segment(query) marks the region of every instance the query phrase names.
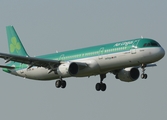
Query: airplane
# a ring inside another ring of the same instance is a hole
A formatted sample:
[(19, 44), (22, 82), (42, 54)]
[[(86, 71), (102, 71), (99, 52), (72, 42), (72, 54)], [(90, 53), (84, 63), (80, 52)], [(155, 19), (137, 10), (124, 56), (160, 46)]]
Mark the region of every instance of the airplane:
[[(13, 26), (7, 26), (6, 29), (8, 41), (9, 53), (0, 53), (0, 58), (4, 58), (6, 65), (0, 65), (3, 71), (7, 73), (25, 78), (44, 81), (53, 80), (57, 79), (54, 85), (58, 88), (66, 88), (66, 82), (63, 78), (74, 77), (87, 77), (99, 75), (101, 80), (94, 86), (97, 91), (106, 91), (106, 85), (103, 81), (106, 77), (106, 73), (113, 73), (115, 76), (115, 78), (125, 82), (130, 82), (135, 81), (141, 76), (142, 79), (147, 79), (148, 75), (145, 73), (146, 67), (157, 66), (154, 62), (158, 61), (164, 57), (165, 51), (158, 42), (152, 39), (148, 38), (140, 38), (128, 40), (106, 44), (95, 46), (78, 49), (67, 51), (54, 53), (40, 56), (32, 57), (28, 55), (14, 28)], [(142, 73), (140, 74), (139, 68), (141, 67)]]

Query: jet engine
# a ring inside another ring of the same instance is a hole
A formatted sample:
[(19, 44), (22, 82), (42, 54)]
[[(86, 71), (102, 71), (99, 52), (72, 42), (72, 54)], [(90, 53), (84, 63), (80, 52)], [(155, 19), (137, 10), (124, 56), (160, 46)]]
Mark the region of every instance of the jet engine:
[(136, 68), (127, 68), (120, 70), (116, 76), (116, 77), (122, 81), (127, 82), (131, 82), (137, 80), (139, 78), (140, 74), (139, 70)]
[(74, 62), (70, 63), (66, 63), (62, 64), (57, 68), (57, 72), (59, 76), (66, 77), (73, 76), (77, 75), (80, 70), (84, 69), (87, 65), (86, 63), (81, 63)]
[(81, 70), (88, 66), (86, 63), (82, 63), (72, 62), (69, 67), (69, 71), (68, 69), (70, 75), (73, 76), (77, 75), (79, 71), (80, 70)]
[(70, 63), (66, 63), (59, 65), (59, 67), (57, 69), (57, 74), (62, 77), (69, 77), (70, 75), (68, 70), (69, 68)]
[(87, 76), (98, 73), (99, 71), (99, 67), (97, 63), (95, 62), (97, 61), (91, 60), (85, 62), (84, 61), (82, 62), (71, 62), (70, 64), (70, 62), (62, 64), (57, 68), (57, 73), (59, 76), (66, 77), (74, 76), (77, 77)]

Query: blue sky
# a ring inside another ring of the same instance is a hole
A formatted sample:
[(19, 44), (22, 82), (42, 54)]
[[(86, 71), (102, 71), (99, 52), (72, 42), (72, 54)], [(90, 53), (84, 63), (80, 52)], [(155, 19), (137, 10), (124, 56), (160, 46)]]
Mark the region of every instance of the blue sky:
[[(141, 36), (156, 39), (166, 50), (167, 46), (167, 34), (166, 36), (167, 26), (166, 22), (167, 20), (167, 1), (163, 0), (143, 0), (139, 1), (135, 0), (124, 0), (120, 1), (116, 0), (67, 0), (57, 1), (59, 0), (36, 0), (32, 1), (10, 0), (1, 0), (0, 7), (0, 34), (1, 38), (0, 51), (7, 53), (8, 51), (6, 32), (5, 27), (8, 25), (13, 25), (18, 33), (28, 53), (32, 56), (39, 55), (61, 51), (102, 44), (141, 37)], [(107, 78), (103, 81), (107, 84), (107, 90), (104, 92), (97, 92), (95, 89), (95, 85), (99, 80), (99, 76), (87, 78), (66, 78), (67, 84), (66, 90), (56, 89), (54, 85), (55, 81), (50, 81), (44, 82), (20, 78), (20, 77), (9, 75), (1, 71), (0, 72), (1, 79), (0, 82), (0, 119), (6, 120), (13, 119), (22, 119), (27, 120), (31, 119), (50, 120), (57, 119), (61, 120), (70, 119), (77, 120), (94, 119), (98, 120), (105, 119), (146, 120), (150, 119), (155, 120), (159, 119), (164, 120), (167, 118), (167, 98), (166, 94), (167, 88), (167, 83), (165, 74), (166, 68), (166, 56), (161, 61), (157, 62), (158, 67), (147, 68), (148, 79), (146, 80), (139, 79), (136, 81), (131, 83), (127, 83), (116, 80), (113, 74), (107, 74)], [(0, 64), (4, 64), (4, 60), (0, 60)]]

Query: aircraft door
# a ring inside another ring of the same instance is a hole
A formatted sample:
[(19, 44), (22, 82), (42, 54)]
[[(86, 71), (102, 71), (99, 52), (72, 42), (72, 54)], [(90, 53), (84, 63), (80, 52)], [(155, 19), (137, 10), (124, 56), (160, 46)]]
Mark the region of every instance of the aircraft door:
[(130, 52), (131, 50), (131, 54), (136, 54), (136, 50), (139, 40), (135, 40), (132, 45), (131, 48)]
[(136, 54), (136, 50), (137, 49), (133, 48), (129, 51), (131, 51), (131, 54)]
[(103, 59), (104, 47), (102, 47), (101, 49), (100, 47), (99, 54), (99, 58), (98, 56), (99, 60)]
[(26, 74), (24, 68), (23, 70), (23, 65), (24, 64), (20, 63), (20, 68), (22, 68), (20, 71), (20, 73), (22, 77), (26, 77)]

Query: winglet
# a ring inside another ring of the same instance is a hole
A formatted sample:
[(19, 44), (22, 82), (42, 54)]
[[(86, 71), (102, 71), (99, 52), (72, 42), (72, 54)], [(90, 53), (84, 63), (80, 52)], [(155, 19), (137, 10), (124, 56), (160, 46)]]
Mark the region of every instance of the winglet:
[(7, 26), (6, 29), (8, 41), (9, 53), (12, 54), (24, 56), (28, 56), (28, 55), (25, 49), (24, 48), (24, 47), (19, 38), (13, 26)]

